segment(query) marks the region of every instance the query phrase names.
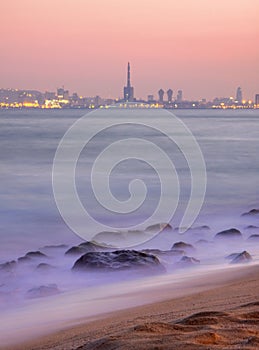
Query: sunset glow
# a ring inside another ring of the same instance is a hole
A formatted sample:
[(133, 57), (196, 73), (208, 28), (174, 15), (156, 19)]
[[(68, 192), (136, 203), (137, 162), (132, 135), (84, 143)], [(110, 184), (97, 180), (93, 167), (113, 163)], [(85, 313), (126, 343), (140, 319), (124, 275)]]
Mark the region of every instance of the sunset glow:
[(182, 89), (186, 98), (211, 98), (234, 94), (237, 86), (241, 86), (246, 99), (253, 98), (258, 89), (259, 67), (259, 26), (258, 22), (259, 4), (258, 0), (230, 0), (226, 1), (186, 0), (179, 1), (171, 0), (156, 1), (152, 0), (131, 0), (129, 4), (119, 0), (77, 0), (73, 1), (63, 0), (46, 0), (42, 2), (31, 0), (21, 0), (7, 1), (1, 2), (1, 19), (0, 24), (1, 42), (0, 67), (1, 87), (47, 90), (54, 91), (57, 86), (65, 85), (71, 92), (75, 91), (86, 96), (100, 95), (104, 97), (122, 97), (122, 89), (126, 79), (126, 65), (129, 60), (132, 65), (132, 82), (135, 88), (135, 96), (145, 98), (149, 94), (156, 95), (159, 88), (177, 90)]

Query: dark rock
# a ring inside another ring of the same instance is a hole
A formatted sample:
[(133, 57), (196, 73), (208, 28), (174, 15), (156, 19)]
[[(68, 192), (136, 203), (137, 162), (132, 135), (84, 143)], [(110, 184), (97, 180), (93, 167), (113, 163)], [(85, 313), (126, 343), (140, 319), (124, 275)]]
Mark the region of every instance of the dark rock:
[(46, 263), (41, 263), (39, 264), (38, 264), (36, 268), (37, 270), (46, 271), (52, 270), (56, 267), (50, 265)]
[(254, 225), (248, 225), (248, 226), (244, 228), (246, 229), (259, 229), (259, 227)]
[(200, 260), (196, 259), (196, 258), (185, 256), (183, 256), (179, 262), (176, 264), (181, 267), (186, 267), (196, 265), (200, 263)]
[(27, 298), (31, 299), (45, 297), (55, 295), (60, 293), (60, 291), (57, 286), (56, 284), (51, 284), (44, 286), (44, 285), (37, 287), (31, 289), (27, 291), (26, 296)]
[(252, 241), (259, 240), (259, 234), (253, 234), (249, 236), (247, 240), (251, 241), (254, 240)]
[(11, 272), (15, 269), (17, 264), (16, 261), (12, 260), (14, 261), (10, 261), (5, 263), (0, 264), (0, 270), (3, 271), (7, 272)]
[(251, 255), (246, 251), (242, 251), (244, 252), (240, 253), (236, 256), (234, 258), (231, 262), (232, 264), (239, 263), (246, 263), (251, 261), (252, 259)]
[(156, 256), (142, 252), (137, 251), (133, 250), (120, 250), (112, 252), (91, 252), (87, 253), (79, 258), (75, 263), (72, 269), (75, 270), (120, 270), (136, 268), (143, 268), (141, 269), (154, 268), (164, 270), (159, 260)]
[(179, 249), (174, 250), (170, 250), (164, 251), (157, 249), (145, 249), (141, 251), (148, 254), (151, 254), (157, 256), (176, 256), (183, 255), (186, 253), (182, 250), (177, 250)]
[(158, 232), (166, 230), (172, 230), (172, 226), (168, 223), (156, 223), (158, 224), (151, 225), (146, 228), (145, 231), (153, 232), (154, 231), (158, 231)]
[(95, 244), (91, 242), (88, 241), (84, 242), (80, 244), (79, 243), (79, 247), (83, 247), (88, 252), (92, 251), (96, 251), (97, 249), (97, 248), (96, 244)]
[(32, 259), (31, 258), (27, 256), (22, 256), (24, 257), (19, 257), (18, 260), (19, 263), (24, 263), (31, 262)]
[(253, 209), (248, 212), (242, 214), (242, 216), (250, 216), (259, 215), (259, 209)]
[(225, 259), (232, 260), (237, 257), (240, 253), (233, 253), (227, 256), (225, 256)]
[(68, 248), (68, 245), (64, 244), (61, 244), (57, 245), (47, 245), (42, 248), (43, 249), (64, 249)]
[(65, 255), (72, 255), (76, 256), (86, 254), (84, 253), (88, 252), (87, 248), (82, 247), (78, 246), (73, 246), (75, 247), (72, 247), (65, 252)]
[(240, 231), (234, 228), (230, 228), (232, 229), (228, 229), (220, 232), (215, 235), (215, 238), (242, 238), (242, 235)]
[(34, 258), (44, 258), (42, 257), (46, 258), (48, 256), (43, 253), (39, 251), (30, 251), (32, 252), (28, 252), (25, 256), (25, 257)]
[(193, 246), (193, 245), (186, 243), (182, 241), (181, 241), (174, 243), (174, 244), (171, 249), (176, 250), (190, 250), (194, 251), (196, 249)]

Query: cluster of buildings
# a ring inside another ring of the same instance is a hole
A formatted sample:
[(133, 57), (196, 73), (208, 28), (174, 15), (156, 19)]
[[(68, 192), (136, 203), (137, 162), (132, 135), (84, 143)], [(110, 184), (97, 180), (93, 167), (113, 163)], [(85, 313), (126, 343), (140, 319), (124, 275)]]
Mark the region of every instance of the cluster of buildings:
[(131, 84), (130, 69), (130, 63), (128, 63), (127, 70), (127, 83), (123, 90), (123, 99), (104, 99), (99, 96), (91, 97), (86, 97), (80, 96), (76, 93), (71, 94), (64, 87), (58, 88), (56, 92), (47, 92), (43, 93), (39, 91), (34, 90), (0, 89), (0, 108), (40, 108), (44, 109), (63, 108), (85, 108), (89, 109), (100, 108), (105, 108), (111, 105), (115, 104), (123, 107), (136, 106), (152, 108), (165, 108), (169, 109), (186, 108), (205, 108), (226, 109), (230, 108), (234, 109), (259, 108), (259, 94), (255, 94), (255, 100), (244, 100), (241, 87), (237, 88), (236, 97), (227, 97), (215, 98), (212, 102), (205, 99), (191, 101), (183, 99), (183, 91), (179, 89), (175, 97), (171, 88), (166, 91), (161, 88), (158, 91), (157, 98), (153, 95), (148, 95), (146, 100), (140, 100), (135, 98), (134, 93), (134, 88)]

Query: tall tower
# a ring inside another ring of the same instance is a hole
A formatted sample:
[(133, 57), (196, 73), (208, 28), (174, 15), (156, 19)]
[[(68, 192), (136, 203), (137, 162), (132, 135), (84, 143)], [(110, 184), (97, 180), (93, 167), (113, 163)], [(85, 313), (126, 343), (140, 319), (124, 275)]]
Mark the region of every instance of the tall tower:
[(171, 103), (172, 102), (173, 90), (172, 89), (168, 89), (167, 91), (167, 95), (168, 103)]
[(130, 78), (130, 64), (128, 61), (127, 74), (127, 86), (124, 87), (124, 101), (127, 102), (132, 102), (134, 99), (134, 89), (131, 85)]
[(165, 90), (161, 89), (158, 91), (159, 98), (159, 102), (162, 103), (164, 102), (164, 91)]
[(182, 90), (178, 90), (176, 101), (178, 102), (182, 102), (183, 98), (183, 94)]
[(242, 94), (242, 92), (241, 87), (238, 87), (236, 93), (236, 101), (241, 104), (243, 99)]

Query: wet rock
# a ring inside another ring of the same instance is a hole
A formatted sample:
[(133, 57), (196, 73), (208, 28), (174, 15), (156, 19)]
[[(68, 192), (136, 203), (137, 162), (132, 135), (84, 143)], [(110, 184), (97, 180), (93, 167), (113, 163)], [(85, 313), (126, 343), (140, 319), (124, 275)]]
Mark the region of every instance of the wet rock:
[(18, 259), (18, 263), (25, 263), (30, 262), (33, 260), (31, 258), (27, 256), (22, 256), (24, 257), (19, 257)]
[(179, 249), (174, 250), (170, 250), (164, 251), (157, 249), (145, 249), (141, 251), (148, 254), (151, 254), (159, 257), (160, 256), (166, 256), (170, 257), (175, 256), (180, 256), (185, 254), (186, 253), (182, 250), (177, 250)]
[(79, 258), (75, 263), (72, 269), (75, 270), (108, 270), (112, 271), (128, 269), (142, 269), (153, 268), (157, 269), (164, 270), (164, 269), (159, 260), (156, 256), (142, 252), (133, 250), (119, 250), (112, 252), (91, 252), (87, 253)]
[(65, 255), (72, 255), (77, 256), (81, 255), (80, 256), (88, 252), (89, 252), (88, 248), (83, 246), (74, 246), (72, 247), (65, 252)]
[(230, 228), (232, 229), (228, 229), (220, 232), (215, 235), (215, 238), (242, 238), (242, 234), (239, 230), (235, 228)]
[(34, 258), (45, 258), (48, 256), (43, 253), (39, 251), (30, 251), (32, 252), (28, 252), (25, 256), (25, 257)]
[(247, 240), (252, 241), (259, 241), (259, 234), (253, 234), (249, 236)]
[(180, 250), (178, 249), (182, 250), (193, 251), (196, 249), (193, 246), (193, 245), (186, 243), (182, 241), (181, 241), (174, 243), (174, 244), (171, 249), (174, 250)]
[(47, 245), (42, 248), (43, 249), (64, 249), (68, 248), (68, 245), (64, 244), (61, 244), (57, 245)]
[(55, 267), (46, 263), (41, 263), (37, 265), (36, 270), (45, 271), (43, 272), (48, 271), (55, 269)]
[(237, 257), (240, 253), (232, 253), (226, 256), (225, 255), (225, 259), (232, 260)]
[(254, 225), (248, 225), (248, 226), (244, 228), (246, 229), (259, 229), (259, 227)]
[(46, 297), (58, 294), (60, 293), (60, 291), (57, 286), (56, 284), (51, 284), (47, 285), (42, 285), (38, 287), (33, 288), (27, 291), (26, 296), (26, 298), (30, 299)]
[(151, 232), (155, 231), (159, 232), (161, 231), (168, 230), (172, 230), (172, 226), (168, 223), (156, 223), (158, 224), (154, 224), (149, 226), (144, 230), (147, 231)]
[(252, 216), (259, 215), (259, 209), (253, 209), (248, 212), (242, 214), (242, 216)]
[(239, 263), (247, 263), (251, 261), (252, 260), (252, 256), (246, 251), (244, 251), (240, 253), (234, 257), (234, 258), (231, 262), (232, 264)]
[(95, 244), (91, 242), (87, 241), (85, 242), (84, 242), (80, 244), (79, 243), (79, 247), (81, 247), (85, 248), (88, 252), (92, 251), (96, 251), (97, 249), (97, 248), (96, 244)]
[(199, 264), (200, 262), (200, 260), (196, 259), (197, 258), (187, 256), (183, 256), (179, 262), (177, 262), (178, 268), (179, 266), (182, 267), (187, 267)]
[(0, 264), (0, 270), (6, 272), (11, 272), (15, 269), (17, 265), (16, 261), (12, 260), (13, 261), (10, 261)]

